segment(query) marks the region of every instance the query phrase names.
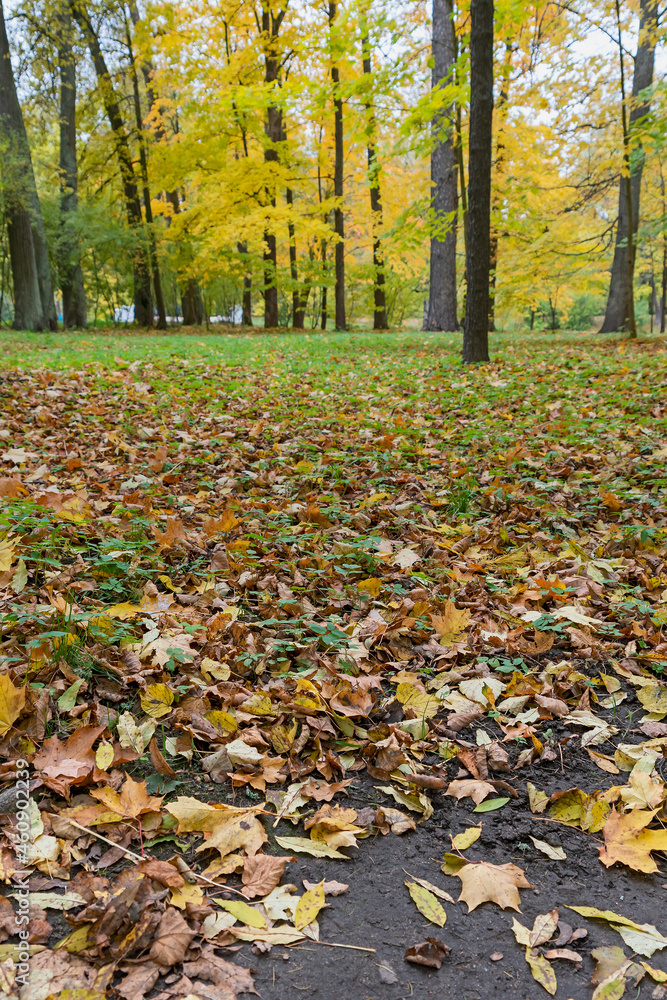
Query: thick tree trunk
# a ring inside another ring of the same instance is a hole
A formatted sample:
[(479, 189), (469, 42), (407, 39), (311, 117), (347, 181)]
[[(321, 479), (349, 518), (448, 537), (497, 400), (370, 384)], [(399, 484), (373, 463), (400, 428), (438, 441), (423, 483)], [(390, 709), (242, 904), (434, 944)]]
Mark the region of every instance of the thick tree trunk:
[[(634, 156), (629, 184), (627, 177), (621, 176), (619, 186), (618, 216), (614, 254), (611, 271), (608, 299), (601, 333), (621, 331), (629, 328), (632, 305), (632, 287), (631, 276), (634, 270), (634, 255), (628, 243), (633, 244), (638, 228), (640, 209), (640, 194), (644, 160), (644, 155), (641, 147)], [(639, 94), (651, 85), (653, 78), (656, 39), (657, 9), (656, 0), (640, 0), (640, 23), (638, 45), (635, 59), (632, 90), (632, 103), (629, 116), (629, 127), (630, 139), (637, 122), (649, 112), (649, 102), (639, 99)], [(632, 235), (629, 242), (629, 215), (632, 219)], [(630, 190), (630, 213), (628, 202), (628, 186)]]
[(65, 8), (58, 16), (58, 57), (60, 80), (59, 164), (60, 178), (60, 210), (59, 229), (61, 290), (63, 301), (63, 325), (66, 329), (85, 328), (87, 324), (86, 301), (77, 235), (73, 225), (73, 218), (78, 208), (78, 173), (76, 143), (76, 69), (72, 45), (72, 27), (69, 9)]
[[(138, 78), (134, 57), (129, 25), (126, 23), (126, 36), (133, 88), (135, 119), (139, 152), (143, 199), (148, 238), (149, 256), (152, 275), (156, 309), (158, 316), (156, 325), (158, 329), (167, 329), (166, 314), (153, 222), (152, 208), (148, 176), (148, 151), (144, 135), (143, 120)], [(154, 97), (151, 89), (149, 100), (153, 103)], [(144, 74), (150, 78), (147, 66)]]
[[(424, 330), (442, 330), (453, 331), (458, 329), (456, 261), (458, 195), (457, 190), (457, 143), (453, 127), (455, 110), (451, 105), (437, 113), (432, 123), (434, 145), (431, 155), (431, 201), (435, 230), (431, 238), (430, 257), (430, 282), (428, 312), (423, 326)], [(436, 90), (443, 86), (451, 75), (456, 61), (452, 0), (433, 0), (432, 23), (432, 53), (433, 57), (432, 88)]]
[(144, 236), (143, 219), (136, 178), (125, 125), (102, 50), (85, 8), (81, 2), (72, 7), (73, 14), (80, 27), (91, 56), (96, 73), (100, 92), (113, 136), (122, 184), (125, 207), (128, 224), (135, 237), (135, 245), (133, 259), (135, 323), (140, 326), (151, 327), (153, 322), (153, 314), (151, 288), (151, 274)]
[(490, 203), (493, 105), (493, 58), (494, 0), (471, 0), (470, 69), (471, 89), (470, 110), (468, 208), (467, 291), (463, 346), (463, 359), (465, 363), (488, 362), (490, 243)]
[[(243, 277), (242, 310), (242, 324), (245, 326), (253, 326), (252, 315), (252, 276), (251, 272), (247, 267)], [(238, 251), (242, 258), (247, 258), (248, 249), (246, 242), (238, 242), (237, 247)]]
[(363, 10), (360, 18), (362, 53), (362, 69), (367, 81), (367, 88), (364, 104), (366, 115), (367, 155), (367, 169), (370, 199), (373, 247), (374, 303), (374, 316), (373, 329), (385, 331), (388, 327), (386, 307), (384, 260), (380, 236), (383, 225), (383, 212), (380, 179), (380, 167), (377, 159), (375, 110), (372, 98), (372, 89), (373, 85), (370, 43), (365, 10)]
[[(339, 330), (346, 330), (345, 299), (345, 245), (343, 200), (344, 186), (344, 144), (343, 121), (343, 102), (340, 87), (340, 76), (332, 42), (332, 57), (331, 74), (334, 110), (334, 196), (336, 200), (334, 210), (334, 231), (337, 237), (335, 248), (335, 328)], [(333, 32), (333, 27), (337, 12), (337, 3), (329, 2), (328, 11), (329, 17), (330, 39)]]
[(37, 192), (26, 130), (16, 90), (3, 11), (0, 2), (0, 133), (5, 147), (3, 151), (4, 197), (6, 208), (11, 264), (14, 286), (15, 309), (14, 328), (19, 329), (57, 329), (57, 321), (44, 224)]

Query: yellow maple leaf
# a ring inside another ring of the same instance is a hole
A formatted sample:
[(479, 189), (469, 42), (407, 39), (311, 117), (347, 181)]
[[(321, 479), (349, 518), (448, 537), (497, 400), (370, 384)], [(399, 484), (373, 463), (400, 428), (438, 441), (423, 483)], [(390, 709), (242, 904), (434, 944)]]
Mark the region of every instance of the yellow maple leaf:
[(649, 810), (635, 809), (625, 814), (619, 814), (614, 807), (603, 829), (605, 846), (600, 849), (600, 859), (605, 866), (609, 867), (618, 861), (635, 870), (649, 873), (657, 871), (658, 867), (651, 855), (651, 851), (667, 851), (667, 829), (653, 830), (646, 829), (658, 810)]
[(21, 713), (25, 702), (25, 687), (15, 687), (11, 680), (5, 673), (0, 676), (0, 737), (3, 737), (10, 729)]
[(471, 615), (469, 611), (457, 609), (453, 601), (447, 600), (443, 615), (431, 615), (431, 621), (441, 644), (450, 644), (457, 640), (471, 622)]

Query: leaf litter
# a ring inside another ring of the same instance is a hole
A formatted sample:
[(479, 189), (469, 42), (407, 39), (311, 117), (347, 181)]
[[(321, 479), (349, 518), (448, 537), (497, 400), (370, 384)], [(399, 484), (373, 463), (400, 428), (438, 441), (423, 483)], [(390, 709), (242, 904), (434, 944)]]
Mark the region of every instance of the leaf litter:
[[(51, 991), (74, 978), (104, 997), (149, 991), (164, 971), (175, 967), (232, 995), (252, 989), (252, 975), (216, 953), (250, 940), (259, 951), (318, 938), (327, 898), (346, 891), (335, 879), (297, 886), (283, 881), (296, 854), (340, 863), (368, 836), (408, 836), (433, 814), (433, 798), (444, 795), (475, 812), (502, 812), (526, 791), (533, 817), (581, 831), (592, 863), (653, 874), (667, 848), (664, 771), (667, 742), (665, 517), (662, 409), (637, 384), (627, 358), (607, 354), (538, 359), (529, 385), (521, 361), (510, 358), (480, 372), (453, 372), (434, 351), (435, 377), (460, 395), (433, 395), (425, 366), (396, 367), (390, 355), (372, 354), (370, 382), (353, 359), (350, 385), (312, 366), (299, 373), (275, 360), (252, 370), (215, 370), (216, 396), (210, 397), (211, 371), (194, 361), (24, 373), (2, 385), (8, 443), (1, 485), (0, 611), (5, 639), (0, 687), (1, 778), (10, 783), (21, 759), (30, 763), (34, 800), (29, 865), (40, 887), (61, 879), (60, 905), (71, 930), (56, 942), (44, 920), (31, 962), (36, 977), (46, 968), (43, 949), (58, 957), (49, 980)], [(486, 902), (518, 911), (530, 874), (509, 860), (498, 865), (484, 859), (480, 825), (454, 835), (442, 871), (459, 879), (469, 914)], [(666, 975), (643, 961), (667, 946), (660, 930), (611, 913), (603, 917), (633, 952), (605, 959), (593, 996), (621, 996), (626, 984)], [(558, 987), (552, 961), (581, 961), (555, 910), (515, 933), (533, 977), (552, 995)], [(572, 761), (580, 751), (599, 770), (598, 787), (543, 791), (525, 775), (538, 763)], [(422, 916), (443, 929), (454, 897), (428, 880), (410, 876), (404, 885)], [(439, 969), (449, 946), (431, 937), (407, 949), (405, 960)], [(346, 796), (366, 772), (380, 797), (359, 809), (346, 805)], [(613, 388), (595, 396), (596, 420), (579, 394), (602, 369)], [(535, 849), (554, 862), (566, 859), (562, 847), (531, 836)], [(4, 859), (16, 843), (16, 821), (9, 812), (2, 827)], [(35, 892), (35, 904), (48, 916), (54, 892)], [(114, 875), (96, 874), (126, 858), (135, 864)], [(577, 908), (589, 920), (603, 912)]]

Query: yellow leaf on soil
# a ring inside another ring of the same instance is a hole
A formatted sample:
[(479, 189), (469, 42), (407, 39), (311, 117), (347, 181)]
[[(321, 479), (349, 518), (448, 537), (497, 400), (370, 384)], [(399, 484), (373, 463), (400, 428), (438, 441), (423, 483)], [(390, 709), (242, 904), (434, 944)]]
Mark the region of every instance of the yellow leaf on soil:
[(422, 691), (415, 685), (405, 682), (397, 686), (395, 697), (402, 704), (404, 708), (409, 708), (420, 718), (430, 718), (434, 716), (442, 705), (439, 699)]
[(324, 883), (324, 879), (313, 888), (307, 891), (299, 900), (297, 904), (294, 923), (297, 930), (302, 930), (314, 921), (325, 904)]
[(555, 995), (557, 988), (557, 982), (555, 973), (549, 961), (542, 955), (534, 949), (527, 948), (525, 954), (526, 960), (529, 966), (534, 979), (551, 995)]
[(600, 859), (605, 866), (609, 867), (618, 861), (635, 870), (649, 873), (659, 870), (651, 855), (651, 851), (667, 851), (667, 829), (651, 830), (646, 829), (658, 810), (649, 810), (635, 809), (628, 813), (621, 815), (614, 808), (603, 829), (605, 845), (600, 851)]
[(410, 882), (406, 880), (405, 884), (417, 908), (423, 916), (432, 923), (443, 928), (447, 918), (445, 910), (438, 901), (435, 895), (421, 885), (414, 882)]
[(452, 844), (454, 848), (460, 851), (467, 849), (477, 841), (481, 835), (482, 830), (480, 826), (475, 826), (467, 829), (461, 833), (452, 838)]
[(647, 711), (663, 715), (667, 714), (667, 685), (657, 685), (653, 686), (643, 686), (637, 693), (637, 697)]

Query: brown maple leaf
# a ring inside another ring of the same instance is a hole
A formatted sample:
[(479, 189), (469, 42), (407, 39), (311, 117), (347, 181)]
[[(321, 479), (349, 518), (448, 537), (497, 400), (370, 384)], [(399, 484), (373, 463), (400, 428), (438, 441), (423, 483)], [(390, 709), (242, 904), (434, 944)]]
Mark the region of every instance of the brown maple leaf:
[(34, 766), (47, 787), (69, 799), (71, 786), (85, 784), (92, 774), (95, 767), (95, 755), (92, 749), (94, 743), (101, 735), (107, 727), (103, 726), (83, 726), (73, 732), (64, 745), (55, 734), (45, 742), (34, 758)]
[(518, 867), (510, 863), (495, 865), (489, 862), (467, 863), (454, 874), (461, 879), (462, 887), (459, 900), (467, 903), (469, 913), (485, 901), (494, 902), (502, 908), (509, 908), (519, 911), (520, 897), (518, 889), (532, 887), (525, 877), (524, 872)]
[(635, 809), (628, 813), (619, 814), (614, 807), (603, 828), (605, 846), (600, 849), (600, 859), (605, 866), (609, 867), (615, 863), (620, 862), (638, 871), (649, 873), (657, 871), (658, 867), (651, 855), (651, 851), (667, 851), (667, 829), (653, 830), (645, 829), (659, 810), (649, 810)]

